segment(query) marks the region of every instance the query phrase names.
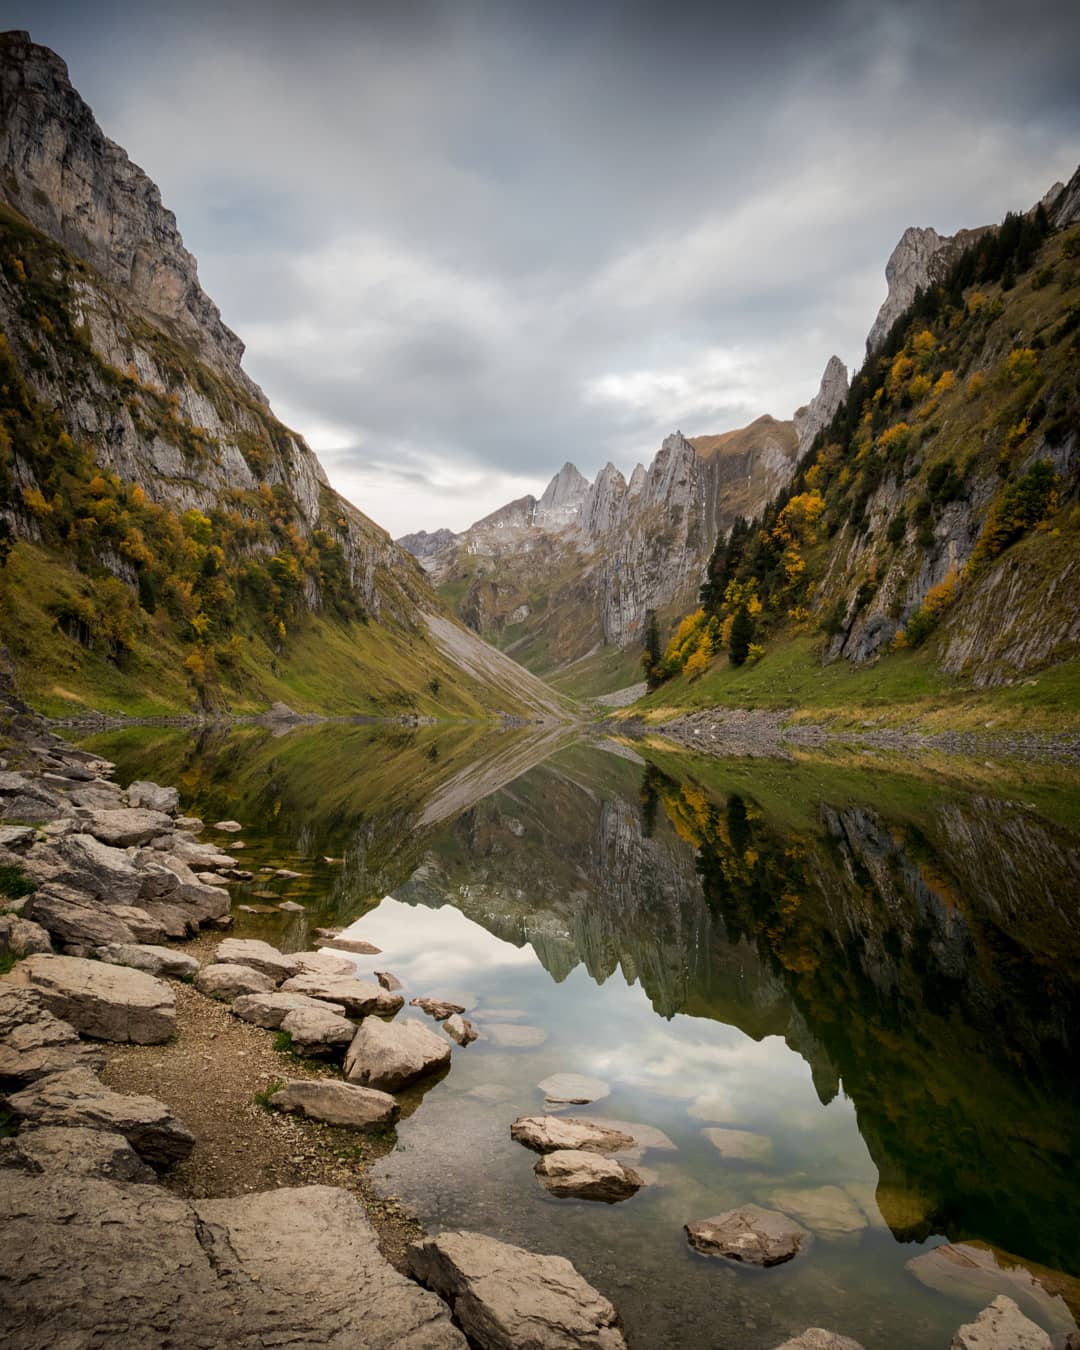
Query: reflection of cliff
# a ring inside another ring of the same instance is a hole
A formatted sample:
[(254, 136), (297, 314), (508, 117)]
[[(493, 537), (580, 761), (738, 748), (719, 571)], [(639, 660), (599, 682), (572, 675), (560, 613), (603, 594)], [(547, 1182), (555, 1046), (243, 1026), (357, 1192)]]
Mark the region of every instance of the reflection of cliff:
[(1072, 1222), (1080, 1191), (1073, 1160), (1080, 1145), (1076, 1059), (1080, 1009), (1080, 915), (1073, 900), (1080, 861), (1078, 842), (1021, 807), (993, 800), (951, 801), (918, 813), (919, 826), (891, 823), (866, 806), (820, 807), (820, 829), (809, 836), (778, 830), (754, 807), (733, 794), (722, 808), (692, 809), (698, 790), (667, 782), (664, 801), (675, 820), (694, 819), (700, 836), (699, 864), (708, 901), (733, 934), (749, 934), (840, 1076), (856, 1107), (861, 1131), (880, 1172), (879, 1201), (899, 1236), (922, 1236), (942, 1229), (952, 1237), (978, 1236), (1063, 1269), (1078, 1269)]

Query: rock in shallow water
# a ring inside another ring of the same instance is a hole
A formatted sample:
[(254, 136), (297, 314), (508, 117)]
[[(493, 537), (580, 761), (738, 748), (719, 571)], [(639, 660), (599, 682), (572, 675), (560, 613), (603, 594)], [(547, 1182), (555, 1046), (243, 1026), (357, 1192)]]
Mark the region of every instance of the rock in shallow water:
[(390, 1092), (397, 1091), (411, 1083), (440, 1069), (451, 1061), (451, 1046), (443, 1039), (417, 1021), (387, 1023), (376, 1017), (368, 1017), (361, 1025), (346, 1055), (345, 1074), (347, 1080)]
[(961, 1326), (951, 1340), (949, 1350), (1052, 1350), (1052, 1339), (1042, 1328), (1022, 1314), (1016, 1302), (1001, 1294), (985, 1307), (974, 1322)]
[(854, 1340), (823, 1328), (809, 1328), (801, 1334), (784, 1342), (775, 1350), (864, 1350), (863, 1346)]
[(458, 1045), (465, 1046), (476, 1040), (479, 1034), (474, 1024), (469, 1020), (458, 1014), (454, 1014), (443, 1021), (442, 1026), (445, 1033), (451, 1037)]
[(725, 1159), (749, 1162), (766, 1163), (772, 1158), (773, 1148), (772, 1142), (767, 1136), (754, 1132), (723, 1128), (709, 1127), (702, 1130), (703, 1134)]
[(612, 1304), (582, 1278), (570, 1261), (558, 1256), (539, 1255), (476, 1233), (448, 1232), (413, 1243), (409, 1250), (409, 1268), (420, 1282), (440, 1294), (450, 1303), (456, 1320), (473, 1343), (483, 1350), (566, 1350), (570, 1347), (587, 1347), (591, 1350), (627, 1350), (617, 1314)]
[(574, 1073), (557, 1073), (542, 1080), (538, 1085), (548, 1101), (554, 1104), (574, 1104), (581, 1105), (607, 1097), (611, 1093), (608, 1084), (598, 1079)]
[(744, 1263), (768, 1267), (790, 1261), (805, 1245), (808, 1235), (802, 1226), (784, 1214), (754, 1205), (746, 1205), (710, 1218), (685, 1225), (689, 1244), (704, 1255), (718, 1255)]
[(511, 1138), (537, 1152), (546, 1153), (562, 1150), (579, 1150), (604, 1154), (622, 1151), (634, 1147), (634, 1137), (596, 1122), (579, 1118), (548, 1115), (518, 1117), (510, 1127)]
[(164, 1042), (176, 1031), (175, 996), (166, 984), (142, 971), (74, 957), (35, 955), (20, 962), (13, 973), (13, 981), (35, 988), (47, 1008), (82, 1034), (101, 1040), (152, 1044)]
[(454, 1014), (462, 1014), (467, 1010), (464, 1006), (450, 1002), (429, 997), (417, 997), (410, 1000), (409, 1006), (417, 1007), (437, 1021), (444, 1021)]
[(382, 1091), (330, 1079), (292, 1081), (271, 1097), (271, 1105), (278, 1110), (298, 1113), (334, 1126), (356, 1129), (365, 1129), (395, 1123), (399, 1114), (399, 1106), (393, 1097)]
[(614, 1203), (624, 1200), (636, 1193), (644, 1183), (644, 1178), (635, 1170), (616, 1160), (583, 1150), (559, 1149), (546, 1154), (535, 1164), (534, 1171), (549, 1193), (562, 1198), (575, 1198)]

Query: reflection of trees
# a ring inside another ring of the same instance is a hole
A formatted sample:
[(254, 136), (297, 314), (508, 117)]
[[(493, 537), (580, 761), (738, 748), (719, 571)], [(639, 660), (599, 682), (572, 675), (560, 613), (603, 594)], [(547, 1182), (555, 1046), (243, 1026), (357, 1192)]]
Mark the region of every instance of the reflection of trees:
[(898, 1236), (919, 1237), (944, 1229), (952, 1237), (978, 1236), (1063, 1269), (1077, 1270), (1080, 1258), (1072, 1231), (1080, 1184), (1073, 1162), (1080, 1141), (1075, 1039), (1080, 1022), (1080, 992), (1077, 985), (1077, 917), (1057, 902), (1075, 883), (1071, 869), (1054, 880), (1046, 865), (1050, 857), (1071, 868), (1077, 844), (1021, 809), (975, 801), (928, 809), (918, 826), (886, 823), (878, 813), (861, 806), (819, 807), (820, 829), (802, 834), (776, 826), (756, 804), (735, 793), (711, 802), (697, 785), (653, 778), (652, 786), (680, 835), (694, 843), (705, 900), (732, 940), (751, 941), (839, 1072), (881, 1176), (879, 1199)]

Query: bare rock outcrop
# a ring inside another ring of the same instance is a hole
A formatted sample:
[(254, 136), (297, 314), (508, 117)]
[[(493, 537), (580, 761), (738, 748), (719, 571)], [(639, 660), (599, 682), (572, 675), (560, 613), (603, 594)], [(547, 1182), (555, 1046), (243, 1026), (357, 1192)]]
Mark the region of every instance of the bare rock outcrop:
[(484, 1350), (516, 1350), (527, 1345), (535, 1350), (567, 1350), (571, 1347), (587, 1347), (591, 1350), (627, 1350), (617, 1314), (612, 1304), (582, 1278), (570, 1261), (558, 1256), (542, 1255), (471, 1232), (448, 1232), (413, 1243), (409, 1250), (409, 1267), (420, 1282), (450, 1302), (455, 1318), (472, 1343)]
[(834, 354), (826, 365), (817, 393), (808, 404), (798, 409), (793, 416), (794, 427), (798, 438), (798, 452), (801, 457), (810, 447), (819, 431), (830, 423), (835, 413), (848, 395), (849, 383), (847, 366)]
[(161, 981), (141, 971), (69, 956), (34, 955), (19, 963), (13, 973), (14, 982), (34, 988), (46, 1008), (83, 1035), (99, 1040), (153, 1044), (168, 1040), (176, 1028), (175, 997), (172, 990)]

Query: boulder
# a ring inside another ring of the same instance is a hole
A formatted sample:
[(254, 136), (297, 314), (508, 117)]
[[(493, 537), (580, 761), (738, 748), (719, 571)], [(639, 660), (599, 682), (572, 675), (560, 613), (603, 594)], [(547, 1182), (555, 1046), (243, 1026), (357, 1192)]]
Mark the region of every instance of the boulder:
[(41, 824), (55, 820), (71, 813), (72, 808), (62, 796), (48, 788), (37, 778), (19, 772), (0, 772), (0, 820), (18, 822), (22, 824)]
[(336, 956), (328, 952), (300, 952), (289, 954), (289, 959), (295, 962), (298, 968), (295, 973), (304, 973), (332, 977), (343, 977), (355, 979), (357, 975), (355, 963), (343, 956)]
[(212, 828), (219, 831), (231, 833), (237, 833), (241, 831), (243, 827), (239, 822), (230, 819), (228, 820), (222, 820), (215, 823)]
[(1017, 1259), (984, 1246), (971, 1243), (948, 1243), (908, 1260), (905, 1270), (921, 1283), (953, 1300), (980, 1307), (1001, 1294), (1012, 1299), (1027, 1316), (1037, 1318), (1057, 1340), (1077, 1332), (1077, 1325), (1058, 1279), (1038, 1267), (1033, 1270)]
[(364, 1129), (393, 1124), (399, 1116), (399, 1105), (391, 1095), (377, 1090), (330, 1079), (292, 1081), (272, 1096), (269, 1103), (276, 1109), (296, 1113), (335, 1126), (354, 1129)]
[(580, 1118), (541, 1115), (519, 1117), (511, 1124), (510, 1131), (512, 1139), (539, 1153), (548, 1153), (560, 1150), (586, 1151), (602, 1154), (621, 1152), (634, 1147), (635, 1141), (632, 1136), (593, 1121)]
[(283, 991), (303, 994), (309, 997), (343, 1005), (347, 1014), (358, 1018), (373, 1014), (388, 1016), (397, 1012), (403, 1005), (402, 996), (390, 994), (377, 985), (361, 981), (353, 977), (339, 977), (302, 973), (285, 981), (281, 987)]
[(784, 1214), (749, 1204), (704, 1220), (688, 1224), (685, 1228), (690, 1245), (702, 1254), (723, 1256), (742, 1263), (769, 1267), (791, 1260), (805, 1245), (809, 1235), (803, 1227)]
[(82, 1043), (73, 1027), (50, 1012), (36, 992), (29, 988), (6, 983), (0, 987), (0, 1087), (21, 1087), (43, 1077), (75, 1067), (101, 1068), (105, 1057), (98, 1048)]
[(617, 1314), (611, 1303), (581, 1277), (571, 1262), (560, 1256), (536, 1254), (478, 1233), (446, 1232), (412, 1243), (408, 1253), (410, 1269), (419, 1282), (441, 1295), (450, 1304), (455, 1320), (473, 1344), (484, 1350), (566, 1350), (570, 1347), (587, 1347), (591, 1350), (627, 1350)]
[(178, 815), (174, 822), (176, 829), (195, 834), (201, 832), (204, 827), (204, 823), (201, 818), (182, 815)]
[(379, 984), (383, 989), (391, 992), (395, 992), (403, 988), (402, 982), (397, 976), (390, 972), (382, 971), (375, 971), (374, 973)]
[(759, 1133), (734, 1129), (714, 1127), (703, 1128), (702, 1133), (725, 1159), (757, 1163), (767, 1163), (772, 1159), (773, 1147), (771, 1139)]
[(136, 906), (106, 906), (108, 912), (124, 922), (131, 931), (134, 939), (138, 943), (160, 944), (166, 936), (164, 926), (144, 908)]
[(557, 1073), (542, 1080), (538, 1085), (548, 1101), (554, 1104), (571, 1104), (580, 1105), (605, 1098), (611, 1093), (608, 1084), (598, 1079), (574, 1073)]
[(462, 1046), (468, 1045), (477, 1039), (479, 1034), (473, 1023), (458, 1014), (453, 1014), (442, 1023), (443, 1029), (456, 1043)]
[(271, 992), (275, 986), (275, 981), (270, 977), (250, 967), (224, 963), (204, 965), (195, 979), (195, 987), (206, 996), (230, 1002), (238, 996)]
[(202, 869), (230, 868), (235, 860), (231, 856), (212, 846), (203, 844), (193, 839), (186, 832), (182, 832), (174, 838), (172, 856), (181, 859), (189, 868), (196, 867)]
[(644, 1184), (644, 1178), (635, 1170), (616, 1160), (583, 1150), (560, 1149), (543, 1155), (535, 1165), (534, 1172), (551, 1194), (564, 1198), (568, 1197), (614, 1203), (629, 1198)]
[(69, 793), (69, 799), (75, 806), (92, 810), (105, 810), (118, 809), (125, 806), (126, 800), (123, 790), (116, 783), (96, 781), (75, 789)]
[(155, 976), (179, 979), (193, 979), (199, 971), (199, 962), (194, 957), (167, 947), (129, 943), (104, 945), (96, 950), (100, 960), (141, 970)]
[(299, 968), (293, 957), (284, 955), (274, 947), (264, 941), (252, 939), (227, 939), (217, 945), (214, 957), (215, 963), (247, 966), (269, 977), (276, 985), (296, 974)]
[(156, 1182), (157, 1174), (140, 1159), (124, 1136), (104, 1130), (58, 1126), (45, 1126), (21, 1131), (17, 1136), (0, 1140), (0, 1168), (13, 1168), (30, 1173), (63, 1171), (70, 1175), (102, 1177), (118, 1181), (139, 1183)]
[(143, 879), (126, 852), (103, 843), (87, 832), (68, 835), (56, 841), (54, 848), (60, 860), (60, 873), (55, 879), (102, 898), (109, 904), (131, 904), (139, 897)]
[(998, 1295), (978, 1316), (974, 1322), (961, 1326), (950, 1341), (949, 1350), (1054, 1350), (1051, 1338), (1042, 1328), (1025, 1316), (1013, 1300), (1004, 1295)]
[(278, 910), (287, 913), (300, 913), (304, 912), (304, 906), (292, 901), (284, 901), (277, 906)]
[(166, 899), (177, 890), (181, 882), (181, 873), (193, 884), (198, 878), (179, 860), (171, 867), (159, 856), (155, 857), (147, 850), (142, 850), (135, 856), (135, 862), (140, 872), (141, 878), (139, 895), (141, 899)]
[(172, 1116), (167, 1106), (151, 1097), (116, 1093), (104, 1085), (94, 1072), (85, 1068), (76, 1068), (38, 1081), (7, 1099), (8, 1109), (23, 1121), (39, 1125), (110, 1131), (121, 1134), (144, 1161), (159, 1166), (166, 1166), (189, 1157), (195, 1142), (193, 1134)]
[(47, 890), (33, 893), (23, 912), (62, 944), (77, 944), (93, 947), (109, 943), (122, 943), (134, 941), (134, 931), (119, 917), (102, 904), (90, 901), (82, 902), (69, 900)]
[(127, 792), (127, 799), (130, 806), (144, 808), (174, 816), (179, 808), (179, 793), (175, 787), (164, 787), (148, 781), (138, 780), (129, 785)]
[(342, 1017), (344, 1010), (342, 1006), (316, 1000), (303, 995), (275, 991), (242, 995), (233, 1000), (232, 1011), (241, 1019), (267, 1029), (278, 1030), (287, 1014), (302, 1009), (311, 1009), (329, 1012)]
[(63, 1173), (31, 1175), (10, 1171), (0, 1189), (0, 1221), (6, 1237), (0, 1248), (0, 1285), (4, 1290), (4, 1339), (11, 1350), (118, 1344), (133, 1347), (183, 1346), (185, 1350), (252, 1349), (259, 1346), (353, 1346), (381, 1350), (467, 1350), (442, 1301), (394, 1269), (380, 1252), (376, 1235), (357, 1198), (332, 1187), (287, 1188), (236, 1198), (188, 1201), (158, 1186), (131, 1186), (89, 1176), (74, 1187)]
[(166, 938), (177, 941), (185, 939), (198, 931), (199, 925), (197, 915), (182, 906), (163, 901), (143, 900), (141, 907), (153, 923), (158, 925)]
[(863, 1350), (863, 1346), (852, 1339), (822, 1328), (809, 1328), (798, 1336), (786, 1341), (775, 1350)]
[(419, 1008), (437, 1021), (443, 1021), (455, 1014), (463, 1014), (466, 1010), (465, 1006), (428, 997), (417, 997), (410, 1000), (409, 1005)]
[(49, 935), (45, 928), (27, 918), (11, 913), (0, 915), (0, 954), (13, 954), (20, 957), (38, 953), (47, 953), (53, 951)]
[(157, 837), (172, 832), (173, 822), (169, 815), (141, 808), (128, 808), (93, 810), (86, 813), (83, 820), (83, 828), (86, 833), (106, 844), (122, 848), (144, 844)]
[(74, 957), (34, 955), (19, 963), (13, 975), (18, 981), (35, 989), (46, 1007), (58, 1017), (70, 1023), (79, 1034), (103, 1040), (147, 1044), (164, 1042), (176, 1031), (175, 996), (166, 984), (142, 971)]
[(36, 840), (37, 833), (33, 826), (13, 825), (0, 826), (0, 848), (9, 849), (17, 852), (31, 847)]
[(451, 1047), (447, 1042), (417, 1021), (411, 1020), (399, 1023), (387, 1023), (376, 1017), (364, 1019), (346, 1054), (345, 1075), (349, 1081), (393, 1092), (444, 1067), (451, 1061)]
[(324, 945), (335, 949), (361, 955), (380, 955), (382, 949), (362, 939), (337, 936), (326, 940)]
[(332, 1011), (329, 1006), (313, 999), (315, 1006), (297, 1008), (288, 1012), (280, 1024), (280, 1029), (289, 1034), (296, 1049), (311, 1054), (329, 1053), (335, 1048), (349, 1046), (356, 1031), (355, 1025), (344, 1017)]

